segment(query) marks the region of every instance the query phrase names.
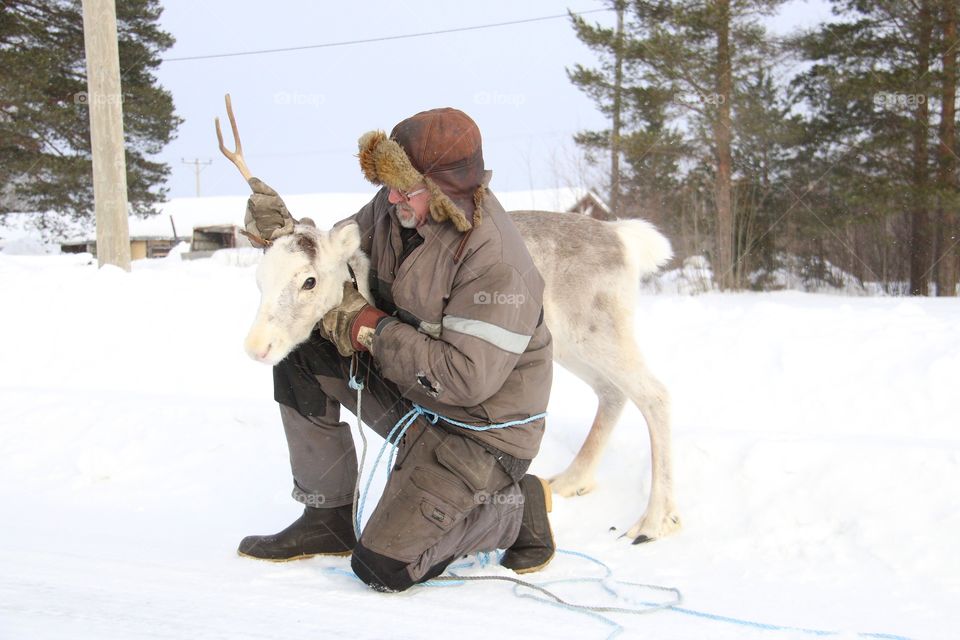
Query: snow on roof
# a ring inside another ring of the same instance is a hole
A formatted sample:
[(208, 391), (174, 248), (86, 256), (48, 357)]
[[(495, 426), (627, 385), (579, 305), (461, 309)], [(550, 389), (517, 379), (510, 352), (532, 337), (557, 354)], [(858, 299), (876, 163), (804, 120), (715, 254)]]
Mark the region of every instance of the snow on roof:
[(592, 203), (600, 207), (605, 214), (610, 214), (611, 210), (606, 202), (594, 191), (581, 191), (581, 197), (576, 201), (575, 205), (580, 205), (585, 201), (589, 199)]
[[(130, 235), (172, 235), (168, 216), (172, 215), (179, 235), (195, 227), (222, 224), (233, 224), (242, 225), (247, 199), (246, 195), (238, 196), (199, 198), (177, 198), (161, 206), (162, 215), (145, 220), (131, 218)], [(311, 217), (319, 228), (330, 228), (337, 222), (355, 213), (372, 199), (373, 192), (360, 193), (324, 193), (285, 195), (284, 200), (291, 214), (296, 218)], [(506, 210), (536, 209), (565, 211), (577, 203), (586, 191), (570, 188), (508, 192), (493, 192)]]
[(503, 192), (492, 190), (506, 211), (525, 210), (568, 211), (586, 194), (586, 189), (566, 187), (562, 188)]
[[(233, 224), (243, 226), (247, 195), (189, 198), (176, 198), (159, 206), (161, 214), (145, 219), (130, 217), (130, 236), (153, 236), (172, 237), (171, 216), (176, 227), (177, 233), (181, 237), (190, 235), (195, 227)], [(295, 218), (310, 217), (321, 227), (329, 227), (335, 222), (354, 213), (370, 200), (370, 194), (358, 193), (326, 193), (283, 196), (289, 210)]]
[[(174, 238), (171, 216), (179, 237), (189, 237), (195, 227), (231, 224), (243, 225), (247, 195), (230, 196), (177, 198), (158, 206), (161, 214), (147, 218), (131, 216), (129, 220), (129, 234), (131, 238), (144, 237)], [(362, 193), (320, 193), (287, 195), (283, 196), (289, 210), (296, 218), (311, 217), (320, 228), (329, 228), (336, 222), (356, 212), (372, 198), (373, 191)], [(529, 209), (567, 211), (587, 193), (585, 189), (569, 188), (493, 192), (507, 211)], [(26, 222), (31, 214), (9, 214), (0, 218), (0, 240), (20, 238), (30, 233)], [(75, 228), (63, 242), (80, 242), (93, 239), (95, 234)]]

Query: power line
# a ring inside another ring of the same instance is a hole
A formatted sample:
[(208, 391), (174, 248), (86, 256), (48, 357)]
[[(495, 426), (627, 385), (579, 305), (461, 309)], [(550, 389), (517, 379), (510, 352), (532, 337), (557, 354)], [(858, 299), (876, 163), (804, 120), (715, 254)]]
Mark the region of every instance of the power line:
[[(266, 54), (335, 47), (414, 38), (477, 30), (513, 25), (537, 22), (569, 17), (568, 13), (512, 21), (439, 30), (418, 33), (345, 41), (281, 48), (189, 56), (166, 58), (162, 58), (163, 62), (185, 61)], [(608, 12), (614, 9), (596, 9), (573, 13), (577, 16), (600, 12)]]

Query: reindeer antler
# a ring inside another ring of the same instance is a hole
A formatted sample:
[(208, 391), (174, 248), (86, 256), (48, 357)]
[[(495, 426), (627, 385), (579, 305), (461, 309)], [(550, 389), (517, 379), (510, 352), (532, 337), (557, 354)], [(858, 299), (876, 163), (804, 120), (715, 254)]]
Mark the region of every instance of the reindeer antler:
[(235, 143), (235, 151), (231, 152), (225, 147), (222, 133), (220, 125), (219, 117), (215, 117), (216, 132), (220, 150), (238, 169), (245, 180), (250, 181), (252, 174), (244, 161), (242, 150), (242, 146), (235, 117), (233, 113), (230, 94), (225, 95), (226, 110), (230, 121), (233, 136)]
[[(247, 166), (243, 157), (242, 146), (235, 117), (233, 111), (229, 92), (225, 97), (226, 110), (230, 121), (233, 136), (235, 143), (235, 149), (232, 153), (225, 146), (218, 116), (215, 120), (215, 127), (220, 150), (224, 156), (228, 159), (237, 167), (244, 179), (248, 182), (252, 178), (252, 174)], [(271, 247), (273, 242), (241, 229), (240, 233), (249, 239), (254, 246), (265, 249)]]
[(242, 229), (238, 233), (248, 238), (253, 246), (257, 248), (267, 249), (273, 245), (273, 241), (267, 240), (257, 235), (250, 233)]

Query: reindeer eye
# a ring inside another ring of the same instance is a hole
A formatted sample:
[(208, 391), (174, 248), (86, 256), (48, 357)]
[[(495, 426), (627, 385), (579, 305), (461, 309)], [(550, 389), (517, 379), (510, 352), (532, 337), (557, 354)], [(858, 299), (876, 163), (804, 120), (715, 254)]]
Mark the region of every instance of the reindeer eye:
[(316, 284), (315, 278), (309, 276), (304, 282), (301, 289), (309, 290), (314, 288)]

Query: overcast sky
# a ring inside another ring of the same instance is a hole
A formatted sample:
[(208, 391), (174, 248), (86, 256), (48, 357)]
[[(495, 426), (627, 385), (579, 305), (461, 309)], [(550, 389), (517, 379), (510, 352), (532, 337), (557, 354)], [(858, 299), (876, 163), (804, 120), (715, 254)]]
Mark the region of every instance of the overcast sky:
[[(225, 124), (224, 93), (231, 93), (250, 170), (283, 193), (371, 191), (372, 187), (361, 176), (355, 156), (358, 136), (376, 127), (389, 131), (396, 122), (419, 111), (444, 105), (462, 109), (476, 120), (483, 134), (486, 165), (495, 172), (491, 187), (500, 191), (575, 185), (576, 153), (570, 137), (578, 130), (606, 126), (591, 101), (571, 85), (564, 70), (576, 63), (592, 64), (594, 55), (576, 39), (567, 17), (456, 33), (275, 53), (195, 60), (173, 60), (185, 57), (372, 39), (543, 17), (605, 8), (601, 1), (489, 0), (483, 3), (405, 0), (342, 2), (219, 0), (166, 0), (161, 25), (178, 40), (159, 70), (159, 82), (173, 94), (177, 113), (185, 119), (176, 138), (160, 157), (171, 165), (170, 197), (195, 195), (194, 167), (181, 160), (211, 162), (201, 173), (201, 195), (234, 195), (248, 192), (237, 170), (218, 152), (212, 119), (219, 115)], [(772, 23), (777, 31), (813, 24), (829, 14), (822, 0), (792, 0)], [(587, 14), (587, 19), (612, 25), (612, 11)]]

